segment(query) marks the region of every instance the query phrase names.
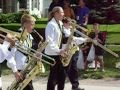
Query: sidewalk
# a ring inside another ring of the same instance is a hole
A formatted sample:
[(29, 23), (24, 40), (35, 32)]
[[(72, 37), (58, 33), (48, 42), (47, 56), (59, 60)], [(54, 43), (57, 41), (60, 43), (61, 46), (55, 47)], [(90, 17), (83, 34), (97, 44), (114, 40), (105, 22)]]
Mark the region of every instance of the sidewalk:
[[(98, 80), (84, 79), (86, 80), (82, 80), (78, 81), (80, 82), (80, 87), (85, 89), (86, 90), (120, 90), (120, 80), (111, 79), (103, 80)], [(39, 78), (38, 80), (38, 78), (33, 81), (34, 86), (34, 90), (46, 90), (47, 80), (47, 78)], [(3, 84), (2, 82), (3, 86), (3, 90), (8, 90), (6, 88), (10, 85), (13, 80), (13, 76), (3, 76), (2, 78)], [(66, 81), (65, 88), (64, 90), (71, 90), (71, 85), (69, 81), (67, 83)]]

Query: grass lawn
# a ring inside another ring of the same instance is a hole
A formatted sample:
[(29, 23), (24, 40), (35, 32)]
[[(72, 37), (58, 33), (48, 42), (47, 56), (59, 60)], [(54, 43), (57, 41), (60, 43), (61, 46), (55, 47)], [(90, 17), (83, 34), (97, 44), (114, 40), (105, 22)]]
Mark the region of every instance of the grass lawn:
[[(116, 58), (110, 54), (109, 53), (105, 53), (104, 58), (105, 72), (101, 72), (98, 68), (98, 71), (94, 71), (94, 70), (95, 69), (91, 68), (86, 71), (81, 71), (81, 69), (79, 73), (81, 78), (88, 78), (97, 79), (108, 78), (112, 77), (113, 78), (120, 78), (120, 69), (115, 68), (117, 62), (120, 62), (120, 58)], [(117, 53), (120, 55), (120, 52)]]
[[(114, 24), (106, 25), (108, 24), (104, 25), (100, 25), (100, 30), (102, 31), (113, 32), (111, 33), (116, 32), (120, 32), (120, 24)], [(93, 29), (93, 26), (92, 25), (88, 25), (89, 30), (90, 29)]]
[(113, 44), (120, 45), (120, 33), (119, 32), (117, 33), (108, 33), (107, 35), (107, 39), (106, 43), (109, 44)]
[[(100, 25), (100, 30), (103, 31), (112, 32), (112, 33), (116, 32), (120, 32), (120, 24), (112, 24), (110, 25)], [(20, 27), (20, 25), (21, 24), (17, 23), (3, 24), (5, 23), (1, 24), (0, 25), (1, 26), (11, 30), (15, 30), (13, 31), (18, 30), (16, 29)], [(45, 28), (47, 23), (46, 19), (43, 18), (40, 22), (38, 21), (35, 26), (35, 28)], [(92, 25), (88, 25), (88, 29), (92, 30), (90, 29), (92, 29)], [(13, 28), (13, 27), (17, 27), (17, 28)]]

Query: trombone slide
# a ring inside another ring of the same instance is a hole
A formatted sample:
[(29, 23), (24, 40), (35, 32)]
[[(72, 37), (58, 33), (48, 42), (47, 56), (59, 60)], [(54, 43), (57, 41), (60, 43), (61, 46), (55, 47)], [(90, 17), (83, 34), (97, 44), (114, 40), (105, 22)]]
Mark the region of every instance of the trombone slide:
[(95, 41), (86, 35), (77, 30), (75, 31), (83, 37), (90, 39), (90, 41), (93, 41), (91, 42), (98, 46), (102, 48), (104, 50), (108, 52), (114, 56), (118, 58), (119, 56), (119, 55), (107, 48), (101, 44)]

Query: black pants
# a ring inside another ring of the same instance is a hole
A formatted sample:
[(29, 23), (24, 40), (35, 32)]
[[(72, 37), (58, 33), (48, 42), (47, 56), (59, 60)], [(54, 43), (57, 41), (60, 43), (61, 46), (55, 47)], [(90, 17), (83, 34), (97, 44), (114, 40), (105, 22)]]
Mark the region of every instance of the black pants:
[[(31, 80), (23, 90), (34, 90), (32, 83), (32, 82)], [(20, 69), (19, 72), (21, 71)]]
[[(1, 77), (2, 71), (1, 62), (0, 65), (0, 79)], [(0, 90), (2, 90), (2, 87), (0, 87)]]
[(47, 90), (55, 90), (56, 83), (57, 85), (57, 90), (64, 90), (65, 78), (65, 73), (64, 68), (60, 60), (60, 56), (49, 56), (55, 59), (56, 61), (56, 62), (55, 66), (51, 67), (50, 68), (50, 72), (47, 85)]
[(76, 52), (72, 57), (70, 64), (68, 67), (65, 67), (66, 72), (69, 79), (72, 85), (72, 89), (74, 89), (78, 88), (79, 84), (78, 77), (78, 71), (77, 66), (78, 54), (79, 52), (77, 50)]

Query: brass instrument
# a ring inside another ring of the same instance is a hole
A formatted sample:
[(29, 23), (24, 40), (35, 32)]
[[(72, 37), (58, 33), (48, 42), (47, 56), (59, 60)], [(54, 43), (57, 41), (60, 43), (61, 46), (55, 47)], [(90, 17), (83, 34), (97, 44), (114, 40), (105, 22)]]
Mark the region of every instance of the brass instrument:
[[(44, 49), (48, 43), (49, 42), (44, 41), (46, 42), (40, 42), (38, 47), (37, 51), (33, 49), (28, 48), (30, 49), (28, 50), (33, 52), (29, 52), (29, 54), (28, 53), (28, 51), (23, 49), (22, 47), (21, 49), (21, 43), (18, 42), (17, 44), (19, 45), (16, 45), (18, 50), (22, 51), (20, 52), (24, 51), (24, 53), (28, 54), (30, 57), (31, 55), (31, 59), (30, 59), (28, 64), (24, 70), (20, 72), (24, 75), (22, 76), (25, 76), (25, 79), (22, 81), (21, 82), (19, 81), (14, 80), (10, 86), (9, 86), (7, 90), (23, 90), (30, 81), (39, 73), (43, 73), (44, 71), (44, 67), (42, 62), (44, 62), (48, 64), (53, 66), (55, 63), (54, 59), (51, 58), (41, 53)], [(41, 58), (43, 57), (38, 57), (37, 54), (42, 55), (48, 58), (54, 62), (52, 63), (50, 63), (46, 61), (43, 59)]]
[[(25, 46), (24, 47), (28, 49), (28, 51), (26, 51), (24, 48), (20, 47), (24, 45), (22, 43), (18, 42), (16, 42), (15, 46), (20, 48), (18, 48), (18, 49), (23, 52), (29, 55), (29, 56), (33, 56), (33, 53), (31, 54), (27, 52), (29, 51), (31, 51), (35, 53), (41, 54), (43, 56), (49, 59), (54, 61), (54, 59), (44, 54), (33, 49), (29, 48)], [(4, 28), (0, 27), (0, 31), (7, 33), (9, 33), (14, 36), (14, 35), (18, 36), (22, 36), (20, 34), (22, 33), (15, 32)], [(45, 44), (46, 42), (47, 44), (46, 40), (45, 42), (41, 42), (37, 45), (42, 46), (40, 45), (44, 46)], [(4, 38), (7, 37), (1, 34), (0, 35), (0, 36)], [(44, 62), (48, 64), (50, 64), (50, 63), (43, 60), (42, 62)], [(43, 38), (40, 34), (39, 36), (41, 39), (42, 41), (43, 39)], [(34, 56), (35, 58), (39, 59), (39, 57), (38, 56)], [(50, 65), (54, 65), (55, 62), (52, 62), (54, 63)], [(38, 31), (34, 31), (36, 32)], [(37, 34), (38, 34), (39, 33), (37, 33)]]
[[(24, 80), (20, 82), (21, 81), (14, 80), (11, 85), (6, 89), (9, 90), (23, 90), (28, 83), (39, 73), (41, 72), (42, 73), (43, 72), (42, 68), (43, 70), (43, 66), (42, 62), (44, 62), (48, 64), (53, 66), (55, 63), (55, 62), (52, 64), (51, 64), (47, 62), (43, 59), (42, 60), (42, 56), (41, 58), (35, 55), (36, 52), (37, 53), (41, 54), (40, 51), (44, 50), (45, 46), (46, 48), (47, 42), (44, 42), (41, 47), (41, 44), (38, 49), (34, 54), (34, 51), (32, 54), (32, 52), (28, 54), (28, 52), (26, 51), (23, 52), (27, 54), (30, 56), (31, 56), (31, 58), (25, 69), (22, 71), (20, 72), (24, 75), (22, 76), (25, 76), (25, 79)], [(19, 44), (18, 46), (18, 50), (24, 51), (23, 50), (20, 46)], [(50, 59), (54, 61), (54, 59), (48, 58)]]
[(68, 66), (70, 62), (73, 55), (77, 49), (77, 45), (73, 46), (72, 48), (71, 43), (73, 37), (73, 33), (76, 32), (82, 36), (82, 37), (87, 38), (96, 45), (97, 45), (103, 49), (104, 50), (108, 52), (114, 56), (117, 57), (119, 57), (119, 55), (109, 49), (105, 47), (101, 44), (95, 41), (86, 35), (82, 33), (75, 29), (75, 27), (77, 27), (81, 29), (86, 32), (89, 31), (87, 29), (83, 27), (78, 25), (77, 23), (76, 25), (76, 21), (72, 19), (69, 19), (70, 22), (73, 28), (71, 29), (73, 30), (69, 38), (67, 43), (66, 50), (68, 54), (65, 56), (63, 57), (62, 55), (62, 63), (64, 67)]
[[(86, 35), (77, 30), (75, 31), (83, 37), (88, 38), (91, 42), (100, 47), (104, 50), (108, 52), (114, 56), (118, 58), (120, 56), (118, 54), (112, 51), (101, 44), (96, 41), (92, 39)], [(81, 27), (81, 29), (82, 29), (82, 28)]]
[[(9, 90), (23, 90), (30, 81), (39, 73), (43, 73), (44, 71), (44, 67), (42, 62), (46, 63), (52, 66), (55, 65), (55, 60), (53, 58), (49, 57), (46, 55), (42, 53), (42, 52), (48, 43), (48, 42), (45, 41), (45, 42), (39, 42), (39, 45), (37, 50), (32, 49), (24, 46), (25, 48), (21, 47), (24, 45), (22, 43), (18, 41), (17, 43), (16, 41), (15, 47), (22, 52), (26, 54), (30, 57), (31, 57), (28, 64), (27, 65), (24, 70), (21, 71), (21, 74), (26, 77), (23, 81), (20, 81), (14, 80), (11, 85), (6, 89)], [(8, 33), (12, 33), (12, 35), (16, 35), (16, 32), (10, 31), (6, 29), (2, 28), (0, 28), (0, 31)], [(46, 61), (47, 60), (42, 59), (42, 56), (47, 58), (51, 61), (50, 62)], [(39, 36), (41, 39), (43, 41), (43, 38), (40, 37), (43, 37), (39, 35)], [(5, 36), (1, 34), (0, 35), (5, 38)], [(28, 49), (25, 49), (26, 47)]]
[(3, 32), (7, 34), (11, 34), (14, 38), (18, 38), (17, 39), (21, 37), (21, 33), (9, 30), (2, 27), (0, 27), (0, 32)]
[(16, 35), (20, 36), (20, 33), (9, 30), (2, 27), (0, 27), (0, 31), (7, 33), (9, 33), (13, 35)]
[[(91, 42), (100, 47), (104, 50), (108, 52), (114, 56), (117, 57), (119, 57), (119, 55), (107, 48), (101, 44), (92, 39), (86, 35), (77, 30), (75, 31), (83, 37), (88, 38)], [(72, 24), (75, 24), (73, 25), (81, 29), (86, 32), (90, 31), (89, 30), (71, 21), (76, 21), (73, 19), (68, 19), (70, 20)]]
[(76, 44), (74, 45), (71, 44), (72, 40), (73, 42), (73, 37), (75, 29), (75, 27), (73, 23), (71, 23), (72, 28), (71, 29), (71, 34), (68, 39), (65, 50), (66, 50), (67, 54), (68, 55), (62, 56), (61, 61), (64, 67), (67, 67), (69, 64), (74, 53), (78, 50), (78, 46)]

